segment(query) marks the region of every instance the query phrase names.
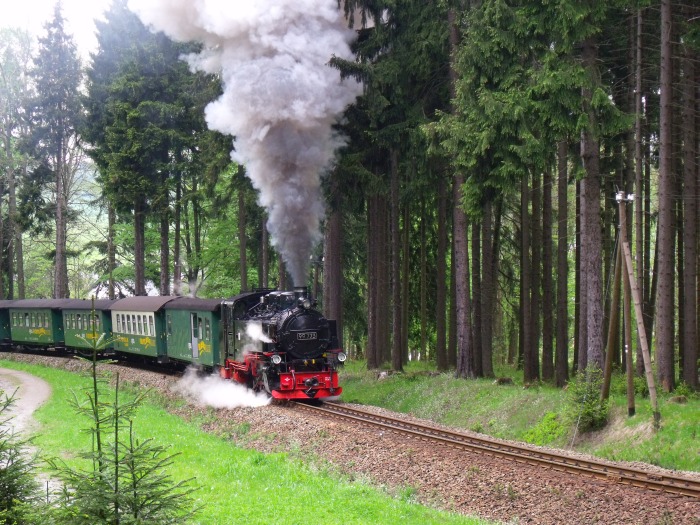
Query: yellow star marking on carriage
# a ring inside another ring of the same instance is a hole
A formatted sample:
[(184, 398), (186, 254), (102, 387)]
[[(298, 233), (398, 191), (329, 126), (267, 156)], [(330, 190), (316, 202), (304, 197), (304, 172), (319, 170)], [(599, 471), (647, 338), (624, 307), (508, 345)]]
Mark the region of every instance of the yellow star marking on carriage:
[(200, 340), (197, 346), (199, 351), (200, 355), (204, 353), (211, 352), (212, 350), (211, 345), (207, 345), (204, 341)]
[(29, 333), (35, 335), (42, 337), (49, 335), (49, 331), (44, 328), (40, 328), (36, 329), (31, 329), (30, 328)]
[(140, 345), (144, 346), (146, 349), (152, 346), (155, 347), (155, 342), (149, 337), (144, 337), (139, 340)]

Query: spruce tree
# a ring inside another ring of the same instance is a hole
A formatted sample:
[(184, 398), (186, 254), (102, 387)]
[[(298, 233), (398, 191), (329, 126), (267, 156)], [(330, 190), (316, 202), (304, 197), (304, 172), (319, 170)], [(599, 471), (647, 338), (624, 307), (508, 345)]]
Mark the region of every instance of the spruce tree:
[(190, 480), (175, 482), (167, 472), (175, 456), (168, 453), (167, 448), (155, 444), (152, 439), (138, 440), (134, 428), (134, 417), (147, 392), (141, 392), (128, 402), (121, 397), (122, 392), (118, 373), (112, 399), (107, 401), (107, 380), (98, 374), (98, 354), (109, 342), (102, 333), (98, 339), (93, 325), (92, 338), (86, 340), (92, 348), (91, 387), (81, 394), (74, 393), (73, 404), (76, 411), (91, 420), (91, 426), (85, 430), (92, 435), (92, 449), (79, 455), (88, 462), (86, 467), (73, 467), (58, 459), (49, 460), (62, 484), (56, 500), (54, 516), (56, 525), (135, 525), (140, 524), (159, 525), (185, 523), (193, 515), (190, 493), (194, 490)]
[(36, 523), (37, 510), (40, 503), (40, 496), (39, 485), (33, 474), (35, 465), (34, 459), (27, 447), (28, 441), (21, 439), (9, 424), (12, 418), (7, 415), (14, 402), (14, 394), (9, 396), (4, 391), (0, 390), (0, 524), (7, 525), (22, 525)]

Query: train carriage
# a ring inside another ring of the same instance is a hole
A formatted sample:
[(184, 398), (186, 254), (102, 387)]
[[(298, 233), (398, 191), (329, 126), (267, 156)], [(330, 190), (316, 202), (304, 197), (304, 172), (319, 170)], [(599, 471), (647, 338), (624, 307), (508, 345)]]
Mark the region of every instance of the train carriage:
[(6, 347), (11, 344), (10, 317), (9, 307), (15, 301), (9, 300), (0, 300), (0, 346)]
[(153, 358), (159, 362), (164, 362), (168, 361), (165, 331), (165, 317), (162, 308), (165, 304), (175, 299), (175, 296), (136, 296), (118, 300), (110, 306), (114, 351), (119, 352)]
[(168, 358), (180, 361), (187, 362), (211, 368), (219, 366), (221, 362), (220, 354), (223, 343), (223, 331), (221, 321), (221, 307), (222, 301), (217, 299), (202, 299), (187, 297), (179, 297), (164, 304)]
[(68, 299), (23, 299), (12, 301), (8, 308), (9, 312), (10, 330), (12, 342), (17, 345), (32, 345), (49, 348), (61, 348), (65, 347), (61, 308), (72, 300)]
[(61, 309), (62, 313), (65, 342), (66, 347), (81, 349), (93, 349), (93, 342), (98, 341), (101, 335), (105, 334), (103, 341), (110, 343), (100, 350), (104, 352), (112, 349), (111, 341), (112, 329), (111, 313), (108, 308), (116, 301), (112, 300), (94, 300), (71, 299), (63, 303)]

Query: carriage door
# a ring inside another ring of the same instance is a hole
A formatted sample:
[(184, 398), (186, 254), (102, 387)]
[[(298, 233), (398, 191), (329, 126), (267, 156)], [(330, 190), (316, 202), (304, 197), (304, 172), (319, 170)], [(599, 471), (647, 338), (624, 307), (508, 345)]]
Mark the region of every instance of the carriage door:
[(202, 330), (202, 319), (195, 313), (191, 313), (190, 317), (191, 323), (191, 340), (192, 358), (195, 359), (199, 358), (199, 340), (203, 337)]

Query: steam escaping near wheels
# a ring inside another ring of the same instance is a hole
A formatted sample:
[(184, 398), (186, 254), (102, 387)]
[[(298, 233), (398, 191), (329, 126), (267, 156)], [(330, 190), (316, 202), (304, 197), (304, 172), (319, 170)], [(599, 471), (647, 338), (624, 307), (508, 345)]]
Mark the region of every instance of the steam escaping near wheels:
[(296, 286), (306, 283), (310, 253), (321, 237), (320, 222), (324, 213), (320, 184), (322, 174), (332, 167), (336, 150), (345, 142), (331, 127), (361, 92), (362, 86), (352, 79), (341, 79), (338, 71), (327, 64), (333, 56), (349, 60), (354, 58), (349, 46), (356, 34), (349, 28), (336, 0), (258, 0), (254, 2), (239, 0), (129, 0), (129, 8), (137, 13), (144, 23), (178, 41), (195, 41), (203, 44), (202, 52), (185, 57), (192, 69), (220, 75), (225, 93), (208, 105), (205, 114), (209, 128), (235, 136), (235, 149), (231, 154), (233, 160), (243, 165), (254, 186), (259, 192), (259, 203), (266, 208), (272, 243), (283, 258)]
[(199, 376), (195, 367), (189, 367), (182, 378), (175, 384), (174, 391), (200, 406), (209, 406), (215, 408), (223, 408), (230, 409), (244, 407), (260, 407), (270, 404), (271, 399), (267, 394), (255, 392), (238, 383), (222, 379), (217, 375)]

